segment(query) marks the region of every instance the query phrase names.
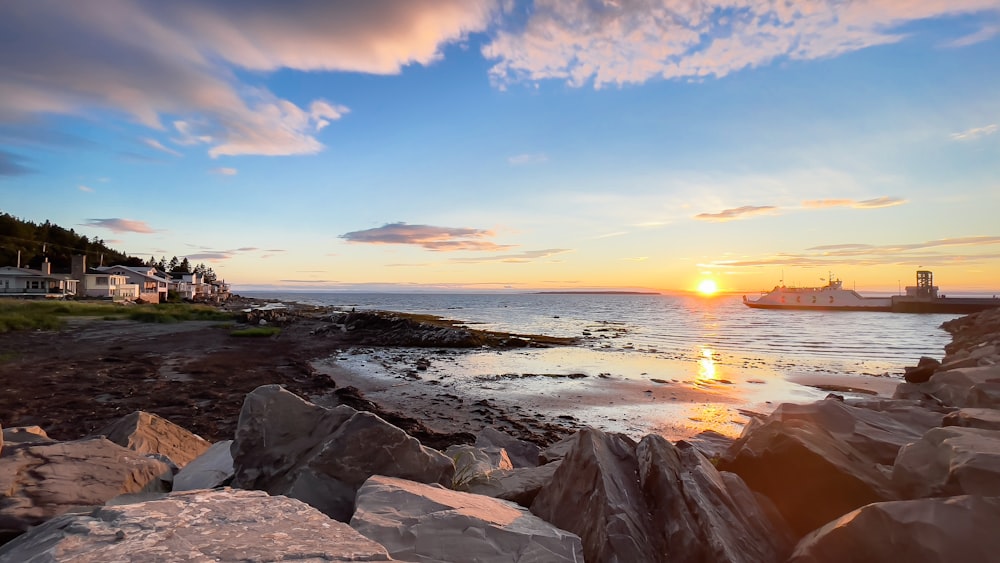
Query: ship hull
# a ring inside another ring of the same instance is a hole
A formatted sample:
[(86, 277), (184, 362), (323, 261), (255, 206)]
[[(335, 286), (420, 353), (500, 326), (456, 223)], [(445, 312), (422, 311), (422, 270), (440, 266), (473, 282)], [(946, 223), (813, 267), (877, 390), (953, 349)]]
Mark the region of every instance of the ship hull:
[(893, 312), (892, 305), (845, 305), (841, 306), (833, 305), (805, 305), (770, 303), (761, 303), (750, 301), (745, 301), (745, 304), (749, 307), (757, 309), (782, 310), (801, 310), (824, 311), (857, 311), (880, 312)]

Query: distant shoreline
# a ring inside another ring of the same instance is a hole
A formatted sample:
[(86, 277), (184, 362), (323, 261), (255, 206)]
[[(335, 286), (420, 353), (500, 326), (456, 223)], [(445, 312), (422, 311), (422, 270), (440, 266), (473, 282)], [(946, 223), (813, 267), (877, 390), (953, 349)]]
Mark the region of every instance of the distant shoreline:
[(619, 291), (538, 291), (531, 294), (570, 294), (593, 295), (662, 295), (658, 292)]

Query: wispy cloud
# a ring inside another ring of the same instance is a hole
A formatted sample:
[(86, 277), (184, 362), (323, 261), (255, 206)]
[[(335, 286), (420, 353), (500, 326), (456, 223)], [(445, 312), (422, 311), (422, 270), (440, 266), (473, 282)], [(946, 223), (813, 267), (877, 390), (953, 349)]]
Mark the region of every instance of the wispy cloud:
[(79, 185), (77, 190), (88, 193), (93, 193), (95, 190), (92, 188), (85, 185)]
[(987, 41), (995, 37), (1000, 34), (1000, 25), (986, 25), (975, 32), (943, 44), (944, 47), (953, 48), (961, 48)]
[(810, 200), (805, 201), (801, 204), (806, 208), (818, 208), (847, 207), (859, 209), (872, 209), (896, 206), (908, 203), (905, 199), (894, 197), (885, 196), (861, 201), (850, 199), (832, 199)]
[(241, 80), (242, 72), (265, 73), (285, 68), (306, 71), (344, 71), (393, 75), (409, 64), (430, 64), (441, 58), (443, 47), (485, 29), (496, 13), (496, 0), (372, 0), (364, 2), (241, 2), (236, 10), (231, 3), (194, 0), (116, 0), (111, 10), (39, 0), (8, 7), (0, 21), (4, 53), (28, 53), (32, 56), (0, 56), (0, 122), (44, 114), (89, 115), (108, 110), (122, 113), (153, 129), (162, 130), (165, 115), (193, 125), (191, 138), (206, 146), (212, 156), (250, 154), (267, 155), (314, 154), (323, 148), (317, 135), (348, 109), (320, 98), (299, 105)]
[(592, 82), (595, 87), (643, 82), (657, 78), (722, 76), (746, 68), (762, 66), (778, 59), (807, 60), (830, 57), (870, 47), (898, 42), (914, 31), (902, 31), (909, 22), (966, 14), (989, 14), (995, 18), (1000, 8), (994, 0), (926, 0), (919, 2), (813, 0), (806, 2), (774, 2), (770, 0), (710, 0), (694, 2), (659, 0), (619, 2), (594, 2), (587, 0), (535, 0), (523, 23), (500, 30), (482, 54), (497, 61), (490, 73), (494, 81), (501, 86), (512, 82), (558, 79), (577, 87)]
[(142, 221), (119, 218), (108, 218), (106, 219), (88, 219), (86, 225), (89, 226), (107, 229), (117, 233), (129, 232), (145, 234), (154, 233), (158, 231), (152, 228)]
[[(797, 267), (846, 265), (855, 266), (869, 266), (893, 264), (930, 265), (989, 263), (1000, 258), (1000, 253), (981, 251), (1000, 245), (1000, 236), (972, 236), (932, 240), (915, 243), (880, 245), (849, 243), (815, 246), (798, 253), (782, 253), (766, 256), (714, 261), (711, 267), (793, 266)], [(946, 248), (947, 252), (936, 252)]]
[(994, 134), (1000, 131), (1000, 127), (996, 124), (991, 124), (981, 127), (973, 128), (960, 132), (951, 134), (951, 139), (958, 141), (971, 141)]
[(466, 263), (484, 263), (491, 262), (514, 263), (527, 263), (549, 258), (556, 255), (571, 252), (571, 249), (562, 249), (556, 248), (521, 252), (512, 254), (499, 255), (480, 257), (454, 258), (450, 260), (451, 262)]
[(532, 164), (538, 164), (546, 162), (549, 160), (548, 156), (543, 153), (527, 153), (523, 154), (520, 154), (508, 157), (507, 162), (513, 166), (522, 166)]
[(221, 175), (229, 176), (233, 176), (238, 174), (238, 170), (236, 168), (226, 167), (221, 167), (217, 168), (211, 169), (211, 173)]
[(182, 155), (181, 153), (164, 145), (160, 141), (150, 138), (142, 138), (141, 141), (146, 145), (152, 148), (157, 150), (174, 156), (181, 157)]
[(400, 222), (383, 225), (382, 227), (346, 233), (339, 237), (350, 242), (370, 244), (396, 244), (420, 246), (426, 249), (436, 251), (495, 251), (509, 248), (513, 245), (502, 245), (486, 240), (495, 236), (492, 231), (470, 228), (456, 228), (425, 225), (414, 225)]
[(18, 176), (28, 174), (35, 172), (34, 170), (24, 165), (25, 159), (15, 154), (0, 150), (0, 176)]
[(774, 206), (742, 206), (737, 208), (727, 209), (717, 213), (702, 213), (695, 216), (695, 219), (701, 220), (722, 222), (745, 218), (758, 215), (771, 213), (779, 209)]

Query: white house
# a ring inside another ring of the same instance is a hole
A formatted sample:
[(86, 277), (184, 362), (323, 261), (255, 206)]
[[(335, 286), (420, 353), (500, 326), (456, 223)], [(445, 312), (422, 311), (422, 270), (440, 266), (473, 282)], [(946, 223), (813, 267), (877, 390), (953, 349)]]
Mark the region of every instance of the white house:
[(158, 303), (166, 300), (169, 287), (169, 279), (155, 268), (151, 267), (134, 267), (115, 265), (116, 266), (99, 267), (94, 269), (95, 272), (124, 276), (129, 284), (136, 284), (139, 289), (138, 298), (151, 303)]
[(71, 276), (79, 281), (77, 294), (81, 296), (101, 298), (109, 298), (115, 301), (134, 301), (140, 297), (140, 285), (129, 282), (127, 277), (121, 274), (105, 272), (94, 268), (88, 269), (86, 265), (86, 255), (73, 255), (72, 260), (72, 271)]
[(205, 286), (203, 274), (187, 272), (174, 272), (169, 274), (171, 279), (170, 284), (170, 289), (177, 292), (182, 298), (190, 300), (198, 299), (205, 296), (207, 292), (207, 288)]
[(0, 267), (0, 296), (33, 297), (43, 297), (58, 298), (77, 294), (77, 280), (68, 275), (51, 273), (51, 264), (46, 258), (39, 270), (9, 266)]

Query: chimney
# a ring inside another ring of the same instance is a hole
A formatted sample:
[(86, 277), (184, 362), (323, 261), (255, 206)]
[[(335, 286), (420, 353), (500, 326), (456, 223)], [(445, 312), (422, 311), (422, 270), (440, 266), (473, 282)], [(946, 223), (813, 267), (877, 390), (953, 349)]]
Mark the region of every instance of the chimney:
[(86, 263), (86, 255), (72, 255), (71, 278), (83, 282), (87, 268)]
[(41, 270), (42, 274), (47, 276), (51, 274), (51, 264), (46, 256), (41, 266)]

